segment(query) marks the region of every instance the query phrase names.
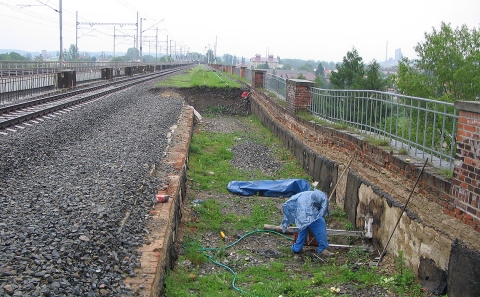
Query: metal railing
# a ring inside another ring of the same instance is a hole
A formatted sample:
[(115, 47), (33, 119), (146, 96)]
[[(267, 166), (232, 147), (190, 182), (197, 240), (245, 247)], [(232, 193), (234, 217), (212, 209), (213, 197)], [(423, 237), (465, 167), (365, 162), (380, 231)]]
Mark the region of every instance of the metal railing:
[[(21, 76), (54, 73), (59, 72), (60, 66), (59, 61), (0, 61), (0, 77), (11, 76)], [(177, 64), (175, 63), (151, 63), (129, 62), (92, 62), (64, 61), (62, 65), (62, 70), (74, 70), (78, 72), (82, 72), (98, 70), (102, 68), (121, 68), (145, 65), (166, 65)]]
[(274, 92), (284, 99), (286, 99), (286, 79), (283, 78), (275, 75), (271, 73), (267, 73), (264, 77), (264, 87), (269, 90)]
[(250, 82), (252, 81), (252, 70), (248, 68), (246, 69), (245, 70), (245, 79)]
[(332, 90), (311, 88), (311, 94), (312, 98), (310, 110), (313, 114), (329, 122), (344, 124), (351, 126), (362, 132), (377, 135), (382, 139), (388, 141), (388, 145), (400, 150), (409, 155), (422, 159), (428, 158), (435, 166), (452, 169), (455, 158), (455, 143), (457, 127), (457, 112), (452, 103), (377, 91), (343, 90)]
[(0, 104), (4, 104), (12, 102), (21, 98), (27, 98), (38, 94), (44, 92), (53, 90), (57, 88), (57, 82), (55, 73), (50, 73), (48, 74), (36, 75), (12, 77), (0, 77)]

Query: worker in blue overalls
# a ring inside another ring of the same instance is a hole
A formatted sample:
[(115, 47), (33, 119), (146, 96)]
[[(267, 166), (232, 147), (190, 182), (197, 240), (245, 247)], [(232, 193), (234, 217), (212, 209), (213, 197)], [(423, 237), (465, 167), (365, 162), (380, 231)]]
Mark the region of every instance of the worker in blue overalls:
[(305, 191), (294, 195), (282, 205), (284, 216), (282, 222), (282, 227), (284, 234), (289, 224), (295, 223), (299, 230), (298, 236), (296, 241), (291, 248), (292, 252), (297, 253), (301, 252), (306, 238), (309, 231), (312, 231), (318, 244), (318, 248), (317, 252), (321, 255), (326, 256), (334, 256), (334, 253), (327, 250), (328, 246), (328, 241), (327, 237), (326, 224), (324, 217), (329, 215), (328, 206), (328, 198), (325, 193), (316, 189), (312, 191)]

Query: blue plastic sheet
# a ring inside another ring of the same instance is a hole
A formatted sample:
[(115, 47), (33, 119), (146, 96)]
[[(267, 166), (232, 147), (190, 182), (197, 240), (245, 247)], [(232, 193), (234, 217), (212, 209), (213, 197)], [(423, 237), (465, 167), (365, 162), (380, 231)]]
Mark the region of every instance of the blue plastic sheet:
[(311, 185), (307, 180), (301, 179), (287, 179), (283, 180), (267, 180), (245, 181), (232, 181), (228, 183), (227, 188), (230, 192), (247, 196), (258, 194), (262, 196), (277, 196), (282, 197), (291, 196), (301, 192), (311, 190)]

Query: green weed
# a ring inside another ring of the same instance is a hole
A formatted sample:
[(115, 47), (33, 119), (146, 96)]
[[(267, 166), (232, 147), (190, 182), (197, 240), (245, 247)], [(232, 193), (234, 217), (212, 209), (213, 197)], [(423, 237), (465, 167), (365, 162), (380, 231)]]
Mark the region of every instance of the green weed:
[(223, 73), (212, 70), (208, 70), (205, 66), (200, 65), (190, 70), (185, 74), (177, 75), (169, 77), (169, 78), (158, 83), (156, 86), (160, 87), (165, 86), (170, 86), (183, 88), (200, 87), (223, 88), (238, 88), (241, 86), (237, 81), (231, 79)]

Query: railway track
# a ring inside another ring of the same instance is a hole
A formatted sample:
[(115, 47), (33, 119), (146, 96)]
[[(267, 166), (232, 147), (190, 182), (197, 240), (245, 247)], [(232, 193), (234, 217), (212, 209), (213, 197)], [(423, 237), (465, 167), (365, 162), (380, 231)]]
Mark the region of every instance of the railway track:
[(121, 90), (140, 83), (188, 69), (189, 65), (170, 69), (166, 69), (161, 71), (125, 79), (113, 81), (104, 84), (83, 88), (78, 88), (62, 93), (40, 98), (33, 100), (5, 106), (0, 108), (0, 130), (33, 120), (40, 117), (84, 103)]

